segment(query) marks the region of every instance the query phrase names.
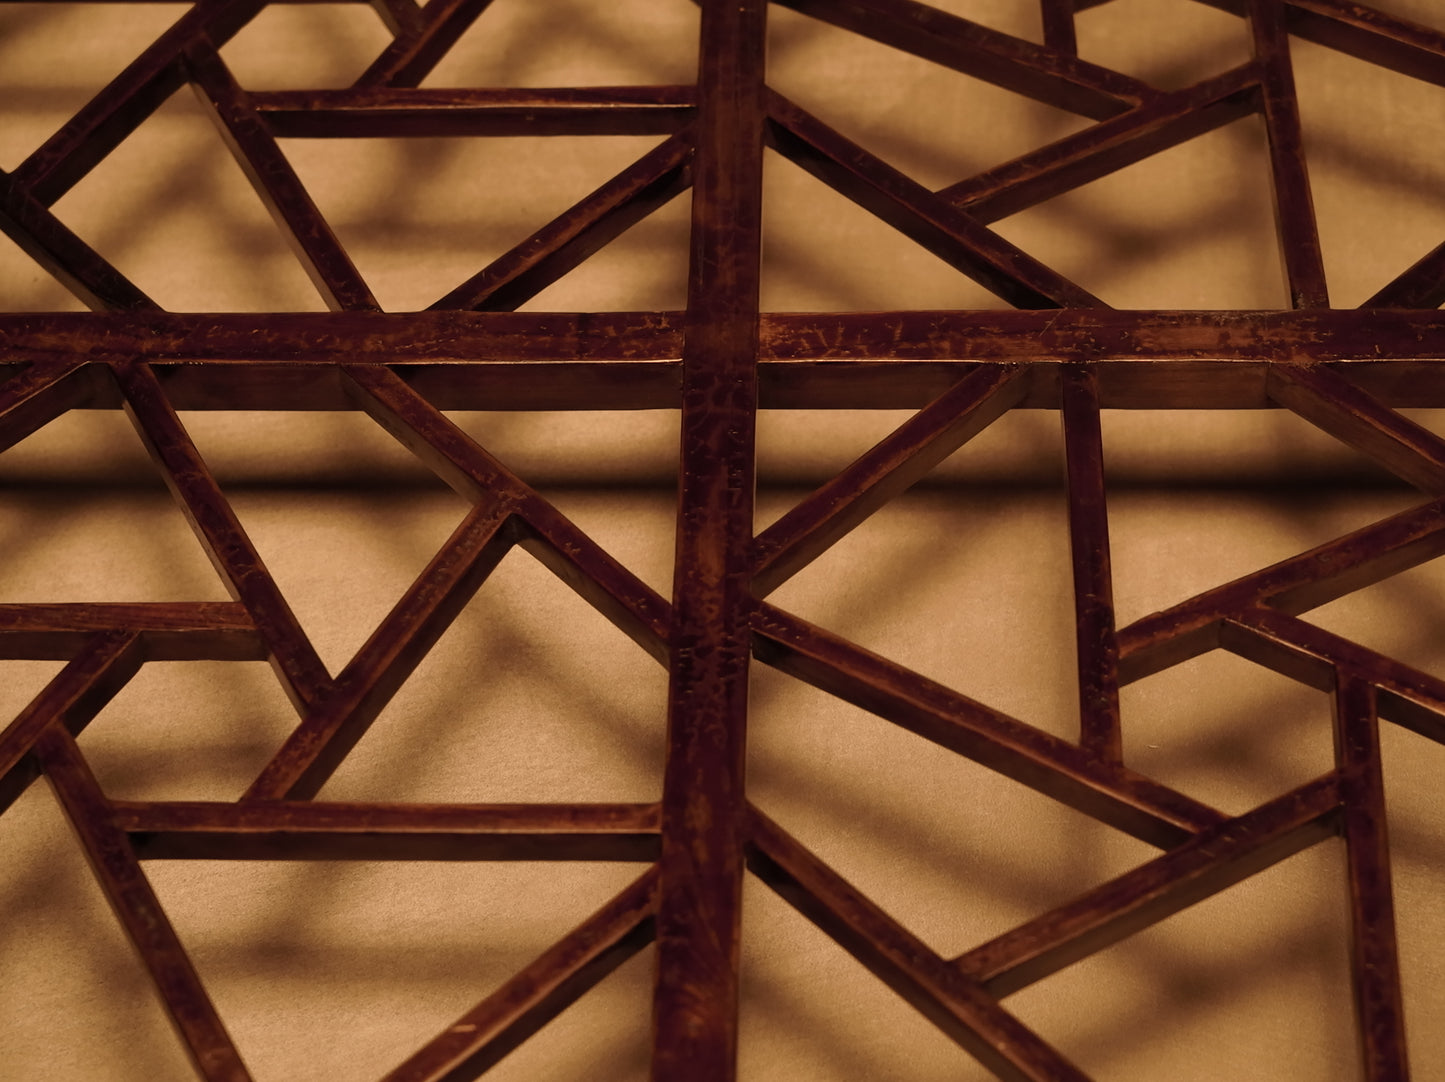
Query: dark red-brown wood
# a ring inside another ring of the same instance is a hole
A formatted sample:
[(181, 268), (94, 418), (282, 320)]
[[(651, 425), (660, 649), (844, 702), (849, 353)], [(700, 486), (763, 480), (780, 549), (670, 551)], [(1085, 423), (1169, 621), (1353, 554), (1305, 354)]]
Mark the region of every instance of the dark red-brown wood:
[[(1290, 55), (1299, 37), (1436, 86), (1445, 86), (1445, 33), (1350, 0), (1204, 0), (1244, 20), (1252, 61), (1169, 92), (1078, 57), (1077, 14), (1109, 0), (1038, 0), (1039, 42), (1008, 35), (917, 0), (780, 0), (786, 7), (1096, 123), (935, 192), (765, 84), (765, 0), (702, 0), (696, 85), (562, 88), (420, 87), (491, 0), (369, 0), (392, 38), (349, 88), (246, 89), (229, 71), (225, 45), (265, 7), (263, 0), (201, 0), (13, 170), (0, 173), (0, 229), (93, 313), (0, 313), (0, 447), (9, 448), (72, 409), (125, 409), (234, 601), (0, 603), (0, 656), (66, 664), (0, 734), (0, 813), (43, 774), (203, 1079), (242, 1082), (248, 1074), (146, 879), (140, 860), (607, 860), (645, 863), (636, 881), (393, 1069), (387, 1082), (464, 1082), (492, 1066), (622, 962), (656, 940), (652, 1073), (657, 1082), (733, 1082), (745, 864), (1001, 1079), (1086, 1082), (1078, 1069), (1004, 1009), (998, 1000), (1336, 833), (1345, 843), (1355, 1010), (1366, 1082), (1407, 1080), (1406, 1013), (1395, 932), (1379, 719), (1445, 744), (1445, 680), (1303, 620), (1308, 610), (1445, 554), (1445, 440), (1397, 410), (1445, 405), (1445, 246), (1432, 237), (1357, 310), (1331, 310)], [(747, 800), (743, 767), (753, 657), (1164, 851), (1153, 859), (946, 961)], [(1010, 409), (1056, 409), (1063, 421), (1081, 721), (1078, 741), (1058, 738), (765, 602), (763, 598)], [(511, 547), (525, 549), (668, 669), (667, 759), (657, 804), (415, 805), (313, 799)], [(1115, 628), (1107, 508), (1110, 485), (1101, 409), (1288, 409), (1426, 493), (1416, 506)], [(328, 673), (194, 445), (179, 409), (362, 410), (472, 505), (455, 531), (338, 675)], [(624, 135), (657, 135), (658, 146), (419, 313), (382, 313), (344, 245), (282, 153), (277, 139)], [(1114, 311), (988, 226), (1253, 112), (1263, 117), (1289, 311)], [(165, 313), (51, 207), (188, 82), (332, 313)], [(1218, 647), (1335, 697), (1335, 769), (1232, 817), (1126, 764), (1118, 687)], [(147, 661), (269, 661), (301, 718), (240, 801), (113, 801), (100, 789), (75, 738)], [(663, 598), (452, 421), (447, 409), (679, 410), (680, 484), (672, 601)], [(958, 270), (1024, 310), (759, 313), (764, 142)], [(692, 189), (688, 306), (681, 312), (525, 313), (515, 311), (658, 207)], [(913, 416), (753, 537), (754, 431), (758, 408), (916, 409)]]
[(750, 642), (750, 563), (755, 475), (754, 426), (756, 414), (766, 12), (765, 0), (703, 0), (699, 75), (688, 308), (683, 328), (678, 528), (670, 636), (667, 754), (664, 770), (652, 1075), (654, 1082), (727, 1082), (733, 1078), (737, 1052), (737, 1004), (745, 809), (744, 772)]

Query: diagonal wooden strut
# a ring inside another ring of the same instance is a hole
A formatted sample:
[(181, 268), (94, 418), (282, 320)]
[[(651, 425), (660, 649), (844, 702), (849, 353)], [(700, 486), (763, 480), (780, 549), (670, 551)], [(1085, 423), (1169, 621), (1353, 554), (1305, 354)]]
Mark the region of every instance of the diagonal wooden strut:
[(204, 1082), (251, 1082), (249, 1074), (150, 885), (124, 833), (116, 826), (109, 806), (69, 732), (58, 724), (51, 724), (36, 741), (36, 756), (111, 906), (148, 971), (170, 1019), (184, 1043), (194, 1065)]
[(1004, 1082), (1089, 1082), (1081, 1071), (1001, 1007), (979, 982), (947, 963), (757, 809), (750, 810), (750, 864), (757, 875)]

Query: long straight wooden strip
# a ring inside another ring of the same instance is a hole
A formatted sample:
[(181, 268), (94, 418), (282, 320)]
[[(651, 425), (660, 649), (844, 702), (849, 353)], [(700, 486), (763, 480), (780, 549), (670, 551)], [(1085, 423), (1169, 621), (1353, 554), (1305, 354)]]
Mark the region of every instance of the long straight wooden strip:
[(429, 307), (434, 309), (459, 308), (508, 311), (522, 305), (689, 186), (692, 137), (690, 130), (673, 136)]
[(953, 964), (997, 996), (1007, 996), (1215, 894), (1333, 834), (1340, 800), (1338, 777), (1333, 773), (1296, 789), (1245, 814), (1213, 826), (1174, 849), (954, 959)]
[[(177, 410), (321, 411), (355, 409), (336, 367), (389, 368), (439, 410), (599, 410), (676, 409), (679, 400), (680, 360), (666, 357), (671, 334), (643, 330), (635, 345), (652, 358), (579, 360), (564, 354), (540, 358), (538, 344), (520, 347), (515, 356), (507, 346), (472, 361), (419, 356), (396, 363), (380, 359), (379, 342), (344, 337), (300, 347), (308, 354), (269, 360), (233, 360), (220, 356), (176, 364), (167, 355), (154, 362)], [(920, 410), (983, 363), (1027, 363), (1033, 370), (1022, 409), (1057, 409), (1059, 365), (1077, 359), (1062, 347), (1072, 333), (1039, 348), (1051, 357), (1029, 361), (1024, 336), (986, 346), (979, 342), (959, 347), (974, 358), (852, 358), (866, 352), (871, 336), (859, 342), (814, 338), (810, 347), (804, 343), (810, 324), (765, 318), (764, 329), (781, 337), (773, 346), (785, 356), (761, 359), (759, 370), (760, 409)], [(1196, 359), (1176, 340), (1171, 347), (1177, 355), (1160, 359), (1135, 358), (1133, 342), (1111, 341), (1109, 349), (1124, 355), (1094, 362), (1099, 375), (1101, 409), (1268, 409), (1267, 362), (1250, 358)], [(1445, 407), (1445, 366), (1418, 361), (1334, 361), (1356, 385), (1391, 407)], [(29, 362), (47, 364), (75, 354), (50, 345), (42, 349), (10, 354), (13, 363), (0, 362), (0, 377), (19, 375)], [(87, 361), (90, 372), (101, 377), (87, 408), (112, 409), (122, 405), (105, 361)], [(592, 326), (575, 336), (556, 339), (558, 351), (594, 346)], [(954, 335), (941, 327), (939, 343), (916, 342), (917, 353), (944, 354)], [(461, 345), (415, 339), (402, 349), (452, 351)], [(106, 358), (120, 354), (119, 342), (99, 342), (94, 349)], [(626, 335), (637, 326), (608, 318), (601, 323)], [(229, 331), (199, 349), (220, 355)], [(799, 355), (833, 349), (845, 356), (820, 360)], [(822, 334), (840, 329), (821, 319), (811, 328)], [(356, 356), (341, 354), (341, 343), (359, 341)], [(280, 350), (288, 349), (292, 335), (282, 332)], [(461, 315), (500, 315), (513, 313), (447, 313)], [(255, 342), (238, 348), (254, 353)]]
[(1285, 20), (1285, 0), (1249, 0), (1249, 17), (1260, 78), (1263, 113), (1269, 142), (1278, 238), (1293, 308), (1329, 308), (1327, 287), (1307, 170)]
[(1290, 0), (1289, 26), (1292, 33), (1368, 61), (1437, 85), (1445, 86), (1445, 32), (1434, 26), (1427, 26), (1351, 0)]
[(493, 0), (430, 0), (423, 6), (419, 18), (406, 27), (356, 81), (355, 87), (416, 87), (431, 71), (475, 20)]
[[(921, 409), (983, 361), (1040, 366), (1024, 408), (1057, 408), (1057, 379), (1047, 371), (1062, 363), (1092, 358), (1098, 366), (1101, 408), (1255, 409), (1270, 406), (1266, 385), (1268, 362), (1305, 357), (1333, 364), (1386, 406), (1445, 407), (1445, 365), (1438, 364), (1445, 312), (1378, 310), (1362, 321), (1357, 310), (1178, 312), (1071, 309), (1046, 312), (1015, 311), (769, 314), (761, 318), (760, 404), (768, 408)], [(267, 316), (159, 313), (137, 316), (43, 313), (0, 315), (0, 373), (18, 374), (23, 363), (74, 362), (81, 354), (96, 367), (138, 359), (160, 363), (168, 392), (179, 409), (335, 410), (355, 408), (339, 381), (337, 365), (391, 366), (440, 410), (674, 408), (679, 401), (681, 316), (677, 313), (318, 313)], [(120, 398), (107, 377), (91, 401), (94, 408), (117, 408)]]
[(342, 369), (343, 385), (351, 400), (462, 497), (473, 502), (506, 500), (515, 507), (526, 498), (529, 488), (504, 465), (483, 448), (389, 367), (352, 365)]
[(770, 141), (785, 156), (1006, 301), (1020, 308), (1105, 307), (1097, 298), (1039, 262), (953, 206), (780, 95), (769, 92)]
[(140, 635), (148, 660), (264, 660), (267, 650), (244, 606), (234, 603), (84, 603), (0, 604), (0, 657), (16, 659), (69, 659), (75, 657), (95, 634), (116, 630)]
[(0, 450), (7, 450), (69, 410), (86, 406), (92, 402), (101, 370), (98, 366), (90, 366), (76, 356), (43, 361), (30, 365), (0, 385)]
[(1078, 54), (1074, 17), (1075, 12), (1074, 0), (1040, 0), (1041, 19), (1045, 46), (1059, 53), (1074, 56)]
[(703, 0), (687, 313), (684, 327), (680, 470), (669, 665), (667, 751), (664, 769), (652, 1069), (652, 1082), (732, 1082), (736, 1067), (739, 944), (745, 821), (744, 771), (751, 641), (749, 620), (755, 457), (765, 84), (766, 0)]
[(668, 603), (523, 482), (388, 368), (347, 367), (347, 377), (357, 402), (390, 433), (468, 499), (491, 499), (505, 494), (516, 511), (518, 544), (541, 562), (644, 649), (665, 664), (671, 612)]
[(299, 713), (307, 714), (330, 683), (329, 675), (165, 395), (153, 370), (143, 363), (113, 367), (127, 413), (181, 509), (234, 599), (244, 604), (266, 644), (270, 663)]
[(1295, 615), (1372, 584), (1445, 553), (1445, 502), (1444, 498), (1405, 511), (1220, 586), (1134, 622), (1119, 632), (1121, 683), (1128, 683), (1218, 647), (1221, 621), (1264, 605)]
[[(130, 315), (59, 313), (0, 313), (0, 349), (15, 359), (74, 360), (78, 342), (87, 344), (87, 355), (96, 360), (182, 360), (190, 364), (210, 361), (315, 363), (449, 361), (475, 365), (491, 359), (567, 361), (676, 359), (681, 354), (681, 312), (562, 313), (371, 312), (255, 313), (152, 313)], [(1413, 327), (1419, 318), (1401, 314)]]
[(987, 224), (1069, 191), (1253, 112), (1258, 106), (1258, 67), (1251, 62), (1177, 91), (1163, 93), (1146, 103), (941, 190), (936, 194), (965, 210), (978, 221)]
[(1220, 629), (1220, 647), (1323, 691), (1334, 690), (1337, 669), (1364, 675), (1376, 688), (1380, 715), (1438, 743), (1445, 744), (1445, 681), (1297, 618), (1271, 609), (1260, 608), (1227, 619)]
[(766, 596), (893, 498), (902, 493), (970, 439), (1019, 402), (1028, 386), (1019, 369), (1012, 366), (981, 366), (845, 468), (760, 534), (751, 546), (754, 563), (753, 591), (756, 597)]
[(250, 21), (264, 5), (263, 0), (200, 0), (15, 170), (14, 178), (46, 207), (55, 203), (186, 82), (181, 54), (203, 34), (218, 48)]
[(94, 311), (136, 311), (156, 308), (154, 302), (118, 270), (75, 234), (8, 174), (0, 169), (0, 230), (22, 250)]
[(40, 734), (35, 747), (41, 766), (82, 847), (103, 892), (151, 976), (162, 1003), (200, 1075), (208, 1082), (249, 1082), (250, 1077), (190, 961), (143, 872), (125, 834), (115, 824), (110, 808), (70, 734), (61, 726), (53, 723)]
[[(781, 361), (874, 361), (899, 374), (910, 370), (906, 362), (947, 362), (957, 374), (918, 407), (961, 378), (960, 362), (1132, 361), (1100, 374), (1105, 408), (1120, 408), (1130, 382), (1146, 379), (1155, 365), (1170, 361), (1215, 361), (1196, 370), (1214, 378), (1240, 367), (1259, 389), (1249, 406), (1266, 406), (1262, 367), (1243, 362), (1285, 361), (1352, 362), (1349, 367), (1390, 377), (1389, 405), (1442, 405), (1437, 396), (1442, 365), (1417, 362), (1441, 358), (1445, 311), (1378, 310), (1363, 319), (1357, 310), (1115, 310), (1087, 308), (1043, 311), (983, 310), (924, 310), (889, 313), (765, 313), (760, 317), (764, 370)], [(182, 361), (199, 373), (213, 363), (221, 371), (244, 362), (331, 365), (350, 363), (451, 364), (460, 373), (497, 362), (672, 361), (681, 355), (681, 312), (534, 313), (418, 312), (414, 313), (318, 312), (269, 314), (221, 313), (90, 314), (68, 313), (0, 313), (0, 348), (10, 359), (76, 359), (78, 348), (93, 361)], [(1196, 381), (1177, 405), (1225, 409)], [(878, 396), (876, 381), (857, 400), (865, 404)], [(188, 373), (176, 369), (166, 375), (177, 383)], [(848, 373), (868, 372), (866, 365), (849, 365)]]
[(1095, 818), (1161, 848), (1171, 847), (1225, 819), (1221, 813), (1117, 764), (1102, 763), (1070, 743), (1014, 719), (768, 605), (760, 604), (754, 619), (758, 656), (762, 661)]
[(273, 135), (283, 138), (315, 138), (588, 135), (671, 135), (687, 125), (695, 115), (695, 88), (689, 85), (561, 88), (396, 88), (388, 87), (252, 92), (249, 99)]
[(1442, 242), (1400, 275), (1382, 288), (1359, 307), (1366, 309), (1382, 308), (1435, 309), (1445, 302), (1445, 242)]
[(1342, 831), (1346, 844), (1352, 925), (1352, 973), (1365, 1082), (1407, 1082), (1409, 1071), (1392, 891), (1386, 809), (1374, 691), (1365, 677), (1341, 672), (1335, 696), (1335, 738), (1343, 798)]
[(1270, 398), (1375, 460), (1398, 476), (1432, 494), (1445, 495), (1445, 440), (1389, 408), (1332, 370), (1321, 365), (1273, 365), (1269, 373)]
[[(369, 0), (369, 4), (376, 12), (393, 35), (399, 36), (413, 32), (420, 27), (422, 16), (421, 9), (415, 0)], [(312, 2), (312, 0), (293, 0), (293, 2)]]
[[(1291, 34), (1415, 78), (1445, 87), (1445, 32), (1385, 12), (1352, 0), (1287, 0), (1287, 27)], [(1240, 15), (1246, 14), (1248, 0), (1200, 0), (1210, 5)]]
[(758, 876), (1000, 1079), (1010, 1082), (1089, 1082), (1080, 1071), (999, 1005), (981, 984), (950, 965), (761, 812), (751, 808), (749, 865)]
[(135, 674), (146, 657), (136, 634), (114, 631), (90, 635), (69, 662), (0, 734), (0, 813), (7, 809), (37, 776), (38, 766), (30, 752), (45, 727), (58, 722), (77, 735)]
[(519, 511), (518, 544), (657, 661), (665, 666), (668, 662), (671, 627), (669, 603), (540, 496), (533, 495)]
[(1091, 365), (1065, 365), (1061, 373), (1061, 406), (1068, 499), (1071, 560), (1076, 620), (1077, 668), (1082, 747), (1095, 757), (1110, 762), (1122, 762), (1122, 737), (1119, 708), (1118, 649), (1115, 622), (1097, 376)]
[(658, 875), (654, 866), (546, 952), (387, 1075), (381, 1082), (468, 1082), (487, 1070), (653, 939)]
[(991, 29), (914, 0), (781, 0), (784, 6), (1048, 104), (1097, 119), (1113, 116), (1157, 93), (1151, 86), (1111, 70), (1090, 64), (1068, 54)]
[[(415, 314), (481, 321), (477, 327), (446, 327), (409, 315), (384, 318), (378, 324), (327, 324), (320, 313), (283, 315), (245, 334), (226, 315), (181, 319), (158, 313), (149, 341), (131, 324), (112, 331), (108, 316), (73, 342), (84, 343), (85, 366), (101, 376), (86, 408), (119, 408), (120, 396), (105, 373), (112, 362), (151, 357), (177, 410), (340, 410), (356, 408), (338, 377), (338, 365), (394, 370), (439, 410), (676, 409), (681, 367), (673, 314), (603, 314), (593, 320), (561, 314), (441, 312)], [(959, 319), (947, 312), (926, 320), (904, 314), (868, 329), (852, 314), (763, 317), (764, 353), (759, 368), (760, 407), (782, 409), (922, 409), (982, 363), (1027, 363), (1035, 370), (1022, 409), (1057, 409), (1058, 366), (1097, 352), (1101, 409), (1267, 409), (1269, 355), (1291, 347), (1271, 329), (1257, 335), (1225, 320), (1213, 329), (1194, 312), (1172, 333), (1148, 322), (1130, 331), (1113, 319), (1090, 327), (1072, 310), (1057, 312), (1059, 326), (993, 317), (1044, 314), (1000, 311)], [(1332, 325), (1305, 347), (1389, 408), (1445, 408), (1445, 366), (1435, 363), (1441, 314), (1410, 312), (1400, 325), (1381, 324), (1378, 337)], [(76, 347), (62, 344), (71, 320), (47, 315), (12, 324), (0, 315), (0, 351), (8, 338), (17, 344), (0, 359), (0, 377), (19, 375), (29, 363), (75, 362)], [(1388, 355), (1364, 360), (1373, 338)], [(514, 325), (487, 326), (498, 317), (518, 317)], [(262, 345), (275, 346), (275, 358), (257, 358)], [(179, 356), (188, 343), (201, 357)], [(535, 340), (525, 337), (528, 322), (538, 329)], [(1393, 335), (1408, 330), (1409, 344)]]
[(129, 835), (141, 859), (378, 860), (654, 860), (657, 856), (659, 815), (656, 804), (583, 804), (561, 805), (471, 804), (430, 805), (267, 800), (235, 803), (187, 802), (114, 802), (116, 824)]
[(316, 704), (263, 769), (243, 798), (249, 800), (305, 799), (314, 796), (468, 602), (516, 540), (507, 526), (514, 509), (506, 498), (487, 501), (470, 512), (337, 677), (331, 689)]
[(281, 150), (216, 52), (204, 43), (186, 50), (185, 64), (201, 101), (229, 149), (290, 244), (315, 286), (332, 310), (354, 309), (375, 310), (380, 306)]

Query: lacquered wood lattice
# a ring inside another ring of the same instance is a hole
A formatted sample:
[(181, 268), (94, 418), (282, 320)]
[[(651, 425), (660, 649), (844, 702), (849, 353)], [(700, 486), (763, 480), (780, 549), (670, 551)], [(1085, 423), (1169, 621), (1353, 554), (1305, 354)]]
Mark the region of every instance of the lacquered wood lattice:
[[(1445, 242), (1399, 272), (1358, 309), (1331, 308), (1290, 65), (1293, 38), (1445, 87), (1445, 33), (1347, 0), (1206, 0), (1249, 25), (1254, 57), (1237, 69), (1168, 91), (1078, 57), (1074, 15), (1108, 0), (1040, 0), (1042, 44), (912, 0), (783, 0), (782, 6), (1092, 121), (1076, 133), (935, 192), (767, 85), (763, 0), (703, 0), (697, 82), (681, 86), (433, 89), (419, 85), (488, 6), (487, 0), (374, 0), (394, 39), (350, 88), (248, 92), (218, 51), (267, 6), (256, 0), (200, 0), (12, 172), (0, 174), (0, 229), (94, 312), (0, 314), (0, 432), (8, 448), (71, 409), (124, 409), (233, 597), (231, 602), (0, 605), (0, 646), (6, 658), (63, 660), (64, 668), (0, 735), (0, 802), (7, 808), (38, 778), (49, 784), (202, 1079), (251, 1077), (142, 868), (155, 860), (624, 860), (648, 865), (632, 885), (398, 1066), (375, 1064), (390, 1082), (475, 1078), (647, 944), (657, 944), (651, 1070), (658, 1082), (735, 1078), (742, 881), (756, 874), (1000, 1079), (1062, 1082), (1086, 1075), (1009, 1011), (1005, 997), (1330, 837), (1347, 850), (1354, 1001), (1363, 1078), (1376, 1082), (1409, 1077), (1379, 747), (1380, 720), (1445, 744), (1445, 682), (1307, 622), (1307, 611), (1445, 554), (1445, 441), (1396, 410), (1445, 405)], [(956, 957), (944, 958), (749, 801), (743, 763), (753, 662), (776, 668), (1161, 850), (1155, 859)], [(767, 601), (773, 590), (1013, 408), (1058, 410), (1064, 429), (1077, 644), (1079, 734), (1066, 741), (931, 680)], [(320, 801), (316, 795), (512, 546), (527, 550), (668, 669), (667, 757), (658, 804), (417, 805)], [(1423, 491), (1422, 503), (1124, 626), (1115, 625), (1100, 409), (1287, 408)], [(470, 513), (348, 664), (328, 672), (176, 412), (221, 409), (363, 411), (472, 504)], [(421, 312), (385, 312), (276, 141), (311, 137), (657, 135), (657, 147)], [(1292, 307), (1275, 311), (1117, 311), (991, 229), (990, 224), (1249, 114), (1266, 126), (1280, 249)], [(195, 90), (331, 313), (167, 313), (50, 209), (186, 83)], [(1326, 774), (1234, 817), (1136, 770), (1124, 758), (1119, 687), (1218, 648), (1333, 695), (1336, 766)], [(294, 730), (235, 802), (126, 802), (103, 792), (75, 738), (147, 661), (267, 659), (298, 715)], [(451, 420), (445, 410), (679, 408), (681, 459), (673, 597), (661, 597)], [(1015, 310), (759, 313), (763, 149), (770, 147), (998, 296)], [(691, 253), (685, 311), (578, 314), (514, 311), (681, 192), (691, 192)], [(755, 537), (755, 424), (759, 408), (912, 408), (914, 416)]]

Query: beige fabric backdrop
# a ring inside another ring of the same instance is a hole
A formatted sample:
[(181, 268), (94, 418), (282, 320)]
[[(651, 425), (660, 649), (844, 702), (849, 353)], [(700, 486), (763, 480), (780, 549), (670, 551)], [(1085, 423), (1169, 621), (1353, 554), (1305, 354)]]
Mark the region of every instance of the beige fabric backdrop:
[[(460, 1014), (637, 874), (629, 865), (155, 863), (147, 869), (258, 1082), (374, 1078)], [(761, 666), (754, 681), (748, 788), (759, 804), (940, 952), (954, 954), (1150, 857), (1150, 849)], [(1058, 422), (1051, 412), (1011, 414), (778, 592), (778, 603), (1050, 732), (1072, 734), (1074, 664)], [(523, 552), (513, 552), (321, 796), (405, 800), (650, 800), (659, 796), (666, 674)], [(1008, 1000), (1009, 1007), (1102, 1082), (1355, 1079), (1342, 848), (1331, 841)], [(1127, 621), (1405, 506), (1417, 497), (1292, 415), (1107, 414), (1118, 617)], [(362, 416), (212, 414), (185, 419), (330, 669), (342, 666), (464, 514), (463, 504)], [(284, 148), (388, 309), (422, 308), (657, 142), (650, 138), (286, 142)], [(188, 1078), (184, 1058), (43, 784), (0, 821), (0, 1079), (145, 1081)], [(999, 231), (1117, 307), (1277, 307), (1286, 303), (1273, 238), (1264, 132), (1253, 116), (999, 224)], [(55, 208), (62, 218), (167, 308), (187, 310), (316, 310), (322, 306), (188, 91), (180, 93)], [(0, 601), (224, 599), (225, 593), (121, 415), (68, 415), (0, 458)], [(1333, 303), (1355, 305), (1445, 236), (1445, 93), (1296, 42), (1296, 67)], [(978, 1079), (983, 1070), (755, 880), (746, 893), (741, 1075), (747, 1082)], [(943, 185), (1080, 127), (1085, 122), (781, 10), (769, 38), (773, 84), (928, 185)], [(1130, 764), (1227, 810), (1242, 811), (1331, 767), (1329, 699), (1229, 656), (1211, 655), (1127, 689), (1123, 706)], [(117, 797), (234, 799), (296, 720), (264, 665), (149, 664), (80, 740), (108, 792)], [(474, 414), (458, 420), (664, 595), (670, 587), (677, 415)], [(593, 85), (692, 81), (697, 9), (682, 0), (498, 0), (427, 85)], [(771, 310), (988, 307), (994, 299), (782, 159), (768, 157), (764, 308)], [(179, 5), (0, 5), (0, 167), (11, 169), (183, 10)], [(1387, 726), (1385, 760), (1415, 1078), (1445, 1081), (1445, 816), (1439, 800), (1445, 749)], [(1175, 88), (1247, 58), (1243, 23), (1188, 0), (1119, 0), (1079, 16), (1082, 55)], [(646, 1077), (651, 951), (621, 969), (495, 1070), (496, 1078), (629, 1081)], [(379, 19), (363, 5), (270, 9), (222, 52), (248, 89), (346, 85), (387, 41)], [(533, 309), (678, 308), (685, 298), (687, 198), (682, 196), (528, 306)], [(761, 527), (907, 415), (767, 412), (759, 421)], [(1323, 625), (1445, 676), (1445, 572), (1430, 565), (1312, 614)], [(0, 308), (78, 309), (76, 302), (0, 237)], [(1037, 40), (1033, 0), (940, 0), (939, 6)], [(6, 662), (0, 704), (13, 715), (59, 665)], [(1392, 0), (1390, 11), (1445, 25), (1437, 0)]]

